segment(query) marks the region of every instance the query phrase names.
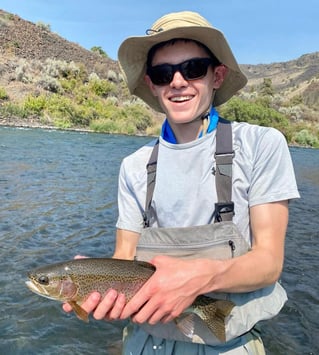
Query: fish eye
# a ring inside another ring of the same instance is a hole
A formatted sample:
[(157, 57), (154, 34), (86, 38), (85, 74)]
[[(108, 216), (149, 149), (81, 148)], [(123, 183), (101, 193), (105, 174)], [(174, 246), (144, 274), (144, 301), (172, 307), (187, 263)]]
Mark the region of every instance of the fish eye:
[(43, 275), (38, 278), (38, 282), (43, 285), (48, 285), (49, 283), (49, 278), (47, 276)]

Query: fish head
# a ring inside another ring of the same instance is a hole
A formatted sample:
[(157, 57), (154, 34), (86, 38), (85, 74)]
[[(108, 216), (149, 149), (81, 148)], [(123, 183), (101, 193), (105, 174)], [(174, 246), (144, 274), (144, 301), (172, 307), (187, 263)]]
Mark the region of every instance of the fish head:
[(78, 286), (72, 279), (72, 275), (68, 272), (69, 270), (68, 266), (64, 265), (58, 265), (53, 268), (45, 267), (36, 269), (28, 273), (28, 279), (26, 282), (27, 287), (33, 292), (39, 295), (47, 298), (64, 302), (72, 300), (76, 295), (78, 290)]

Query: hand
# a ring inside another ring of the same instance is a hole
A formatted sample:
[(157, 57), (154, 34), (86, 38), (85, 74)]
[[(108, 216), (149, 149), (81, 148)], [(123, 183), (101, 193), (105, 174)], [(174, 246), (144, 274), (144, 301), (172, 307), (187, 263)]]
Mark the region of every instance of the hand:
[(125, 307), (121, 315), (121, 320), (131, 316), (133, 321), (139, 323), (147, 322), (151, 324), (155, 324), (160, 321), (165, 323), (170, 321), (179, 316), (187, 307), (191, 305), (196, 297), (199, 293), (202, 285), (203, 279), (200, 280), (200, 274), (203, 274), (203, 270), (199, 266), (198, 261), (193, 260), (189, 261), (165, 256), (157, 256), (150, 262), (156, 267), (156, 271), (151, 277), (128, 303)]
[[(93, 312), (93, 317), (97, 320), (105, 319), (108, 320), (114, 320), (119, 319), (126, 302), (125, 295), (111, 289), (105, 295), (103, 299), (99, 292), (92, 292), (81, 306), (85, 311), (89, 314)], [(62, 307), (65, 312), (71, 312), (72, 308), (70, 304), (64, 303)], [(77, 255), (74, 259), (82, 259), (87, 257), (81, 255)]]
[[(93, 313), (93, 317), (97, 320), (103, 320), (101, 319), (110, 320), (114, 320), (119, 319), (124, 307), (126, 302), (125, 295), (111, 289), (106, 294), (103, 299), (100, 293), (96, 292), (92, 292), (86, 300), (81, 306), (88, 314)], [(62, 307), (65, 312), (72, 312), (72, 307), (68, 303), (64, 303)]]

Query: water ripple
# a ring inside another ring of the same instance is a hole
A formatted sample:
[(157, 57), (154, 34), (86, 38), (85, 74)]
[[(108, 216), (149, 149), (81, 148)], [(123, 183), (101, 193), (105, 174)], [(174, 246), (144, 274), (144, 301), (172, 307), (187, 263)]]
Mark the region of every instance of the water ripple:
[[(43, 354), (47, 355), (64, 354), (79, 354), (118, 354), (123, 324), (92, 321), (88, 324), (81, 322), (72, 314), (65, 314), (58, 303), (34, 295), (24, 285), (27, 270), (40, 265), (72, 258), (76, 254), (95, 256), (111, 256), (114, 246), (114, 229), (117, 213), (117, 175), (122, 158), (147, 142), (149, 138), (112, 136), (99, 134), (37, 130), (21, 130), (0, 127), (0, 157), (1, 161), (0, 178), (0, 221), (1, 268), (0, 281), (2, 314), (0, 321), (0, 354)], [(282, 312), (275, 318), (262, 324), (263, 339), (269, 354), (318, 354), (319, 304), (318, 260), (319, 252), (318, 233), (319, 189), (319, 153), (315, 150), (293, 148), (292, 153), (302, 199), (292, 203), (286, 246), (286, 257), (282, 283), (287, 291), (289, 299)]]

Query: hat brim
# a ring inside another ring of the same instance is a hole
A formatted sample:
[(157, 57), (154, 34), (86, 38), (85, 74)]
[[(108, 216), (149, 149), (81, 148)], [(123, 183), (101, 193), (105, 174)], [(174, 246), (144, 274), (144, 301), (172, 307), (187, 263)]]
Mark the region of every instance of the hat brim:
[(118, 51), (118, 55), (120, 66), (125, 76), (128, 87), (131, 93), (139, 97), (154, 109), (160, 112), (164, 112), (156, 97), (154, 97), (144, 80), (146, 69), (146, 62), (149, 50), (156, 44), (176, 38), (183, 38), (197, 41), (203, 44), (215, 55), (218, 60), (228, 68), (228, 72), (221, 86), (215, 93), (212, 104), (216, 106), (223, 104), (247, 83), (247, 79), (240, 69), (234, 56), (222, 32), (214, 28), (193, 26), (175, 28), (150, 35), (144, 36), (129, 37), (122, 43)]

